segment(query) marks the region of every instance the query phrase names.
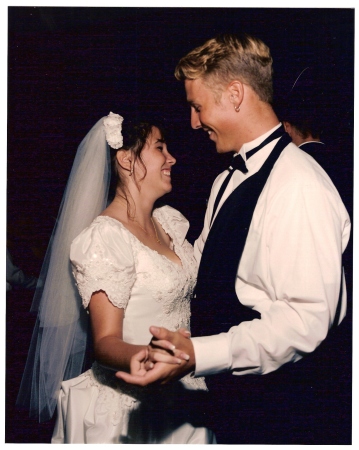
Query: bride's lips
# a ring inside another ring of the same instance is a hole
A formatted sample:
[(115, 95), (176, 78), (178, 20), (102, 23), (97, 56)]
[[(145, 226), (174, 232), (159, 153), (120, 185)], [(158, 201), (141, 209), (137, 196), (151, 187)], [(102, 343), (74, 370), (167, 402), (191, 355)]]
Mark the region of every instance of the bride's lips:
[(170, 178), (171, 174), (171, 169), (162, 169), (162, 171), (165, 176), (169, 176)]

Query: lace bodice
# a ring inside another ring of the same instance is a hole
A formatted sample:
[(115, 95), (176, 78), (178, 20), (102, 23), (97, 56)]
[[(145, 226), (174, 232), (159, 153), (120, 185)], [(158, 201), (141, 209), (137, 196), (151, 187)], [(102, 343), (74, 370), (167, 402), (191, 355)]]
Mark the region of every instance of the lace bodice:
[[(144, 332), (138, 329), (144, 321), (151, 325), (163, 326), (171, 330), (175, 330), (182, 326), (189, 327), (190, 311), (190, 299), (195, 284), (197, 268), (193, 255), (193, 248), (185, 238), (189, 223), (180, 213), (169, 206), (165, 206), (154, 211), (155, 217), (172, 240), (174, 251), (181, 260), (181, 265), (173, 262), (164, 256), (144, 245), (118, 221), (106, 216), (100, 216), (74, 240), (71, 249), (71, 259), (73, 266), (73, 272), (84, 306), (88, 307), (92, 293), (101, 290), (105, 291), (109, 299), (115, 306), (125, 309), (124, 330), (124, 339), (131, 343), (147, 343), (150, 339), (142, 340), (137, 338), (137, 334), (143, 336)], [(150, 338), (148, 328), (145, 334)]]

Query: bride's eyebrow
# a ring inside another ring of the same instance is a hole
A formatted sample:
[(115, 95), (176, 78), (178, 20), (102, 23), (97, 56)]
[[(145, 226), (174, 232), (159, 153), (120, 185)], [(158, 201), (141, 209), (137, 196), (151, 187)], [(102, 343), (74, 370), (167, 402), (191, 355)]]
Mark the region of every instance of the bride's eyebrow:
[(161, 138), (162, 139), (157, 139), (156, 142), (157, 143), (161, 142), (159, 143), (165, 143), (165, 139)]

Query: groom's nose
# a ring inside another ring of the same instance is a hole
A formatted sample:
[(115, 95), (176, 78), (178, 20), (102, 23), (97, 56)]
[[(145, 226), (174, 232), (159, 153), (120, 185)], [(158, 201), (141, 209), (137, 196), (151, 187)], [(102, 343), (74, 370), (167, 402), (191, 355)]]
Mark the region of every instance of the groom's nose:
[(194, 108), (191, 108), (191, 126), (193, 129), (197, 129), (202, 128), (202, 126), (197, 113)]

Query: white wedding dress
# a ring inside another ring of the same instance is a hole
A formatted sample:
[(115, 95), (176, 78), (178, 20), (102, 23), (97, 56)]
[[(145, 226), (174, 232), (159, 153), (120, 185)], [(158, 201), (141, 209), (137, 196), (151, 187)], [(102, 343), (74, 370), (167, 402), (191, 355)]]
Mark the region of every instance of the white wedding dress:
[[(190, 298), (195, 285), (197, 269), (193, 254), (193, 248), (185, 238), (188, 228), (188, 222), (181, 213), (167, 205), (154, 211), (154, 216), (172, 240), (173, 249), (183, 264), (177, 264), (143, 244), (118, 221), (107, 216), (100, 216), (73, 241), (70, 254), (74, 274), (84, 307), (88, 306), (92, 293), (101, 290), (105, 291), (110, 301), (116, 306), (125, 310), (123, 326), (123, 340), (133, 344), (147, 344), (152, 338), (148, 328), (152, 325), (162, 326), (172, 330), (189, 326), (190, 314)], [(59, 393), (57, 411), (58, 415), (51, 443), (143, 443), (204, 444), (215, 443), (215, 438), (211, 431), (203, 427), (195, 427), (186, 421), (186, 404), (180, 404), (185, 395), (194, 395), (207, 389), (203, 378), (192, 378), (189, 374), (178, 382), (163, 386), (150, 386), (143, 388), (127, 384), (116, 378), (113, 371), (104, 368), (95, 362), (91, 369), (77, 377), (63, 382)]]

